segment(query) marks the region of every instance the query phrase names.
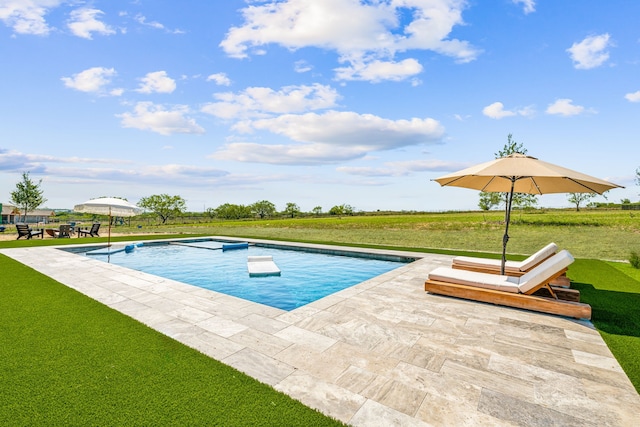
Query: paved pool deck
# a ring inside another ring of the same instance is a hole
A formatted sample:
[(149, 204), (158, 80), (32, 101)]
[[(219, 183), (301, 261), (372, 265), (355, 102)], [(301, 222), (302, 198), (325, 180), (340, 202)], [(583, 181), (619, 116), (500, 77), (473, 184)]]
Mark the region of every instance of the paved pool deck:
[[(637, 426), (640, 419), (640, 397), (591, 322), (571, 319), (428, 294), (424, 290), (424, 281), (431, 269), (451, 263), (451, 256), (387, 251), (362, 250), (419, 258), (414, 262), (350, 288), (289, 312), (110, 264), (86, 256), (76, 255), (50, 247), (2, 249), (0, 252), (219, 361), (229, 365), (330, 416), (354, 426)], [(338, 251), (346, 248), (295, 244)]]

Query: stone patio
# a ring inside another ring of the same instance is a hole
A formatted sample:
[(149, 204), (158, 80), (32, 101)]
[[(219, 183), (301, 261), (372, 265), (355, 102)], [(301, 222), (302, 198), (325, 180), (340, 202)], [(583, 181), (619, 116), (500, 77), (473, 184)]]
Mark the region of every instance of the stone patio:
[[(0, 252), (143, 323), (207, 355), (229, 365), (326, 414), (354, 426), (633, 426), (640, 420), (640, 397), (591, 323), (587, 322), (428, 294), (423, 287), (427, 273), (438, 266), (450, 265), (451, 256), (390, 251), (359, 250), (420, 258), (390, 272), (289, 312), (110, 264), (50, 247), (3, 249)], [(346, 248), (295, 244), (331, 250)]]

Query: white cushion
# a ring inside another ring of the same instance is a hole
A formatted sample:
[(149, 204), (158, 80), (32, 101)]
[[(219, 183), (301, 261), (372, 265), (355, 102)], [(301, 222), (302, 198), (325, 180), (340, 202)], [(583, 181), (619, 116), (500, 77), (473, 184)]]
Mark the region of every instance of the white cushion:
[(520, 292), (525, 293), (537, 286), (542, 282), (549, 279), (553, 275), (569, 266), (574, 260), (573, 256), (566, 250), (562, 250), (535, 267), (530, 271), (519, 278), (519, 283), (518, 285)]
[(518, 278), (516, 277), (462, 270), (445, 267), (439, 267), (434, 270), (428, 276), (430, 280), (466, 285), (515, 293), (519, 293), (518, 284)]
[[(551, 243), (522, 261), (513, 261), (507, 260), (505, 263), (505, 271), (512, 272), (525, 272), (542, 261), (555, 253), (558, 248), (555, 243)], [(501, 260), (466, 256), (458, 256), (453, 259), (453, 265), (462, 265), (470, 267), (489, 267), (497, 269), (501, 269)]]
[(541, 261), (546, 259), (553, 255), (558, 249), (557, 245), (554, 242), (549, 244), (520, 263), (519, 267), (521, 271), (526, 271), (530, 269), (534, 266), (540, 263)]

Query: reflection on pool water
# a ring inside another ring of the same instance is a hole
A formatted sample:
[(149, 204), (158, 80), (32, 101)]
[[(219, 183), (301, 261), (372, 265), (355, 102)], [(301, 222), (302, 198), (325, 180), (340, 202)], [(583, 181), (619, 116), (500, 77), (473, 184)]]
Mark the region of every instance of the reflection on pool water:
[[(181, 244), (143, 245), (128, 253), (124, 251), (110, 255), (109, 262), (129, 268), (234, 296), (285, 310), (291, 310), (399, 267), (403, 262), (376, 259), (305, 252), (304, 250), (291, 250), (257, 246), (249, 246), (248, 248), (222, 251), (223, 242), (213, 241), (200, 241)], [(247, 268), (247, 256), (271, 256), (281, 271), (281, 276), (250, 277)], [(91, 256), (95, 258), (107, 261), (107, 256)]]

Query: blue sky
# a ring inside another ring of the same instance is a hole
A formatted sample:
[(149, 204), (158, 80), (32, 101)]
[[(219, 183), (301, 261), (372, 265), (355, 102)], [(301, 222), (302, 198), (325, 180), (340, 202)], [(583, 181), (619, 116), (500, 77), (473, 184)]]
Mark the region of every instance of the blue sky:
[[(366, 0), (200, 1), (136, 0), (128, 1), (0, 0), (0, 189), (0, 202), (6, 202), (24, 170), (41, 182), (49, 208), (67, 208), (96, 196), (117, 196), (133, 202), (153, 194), (181, 195), (193, 212), (227, 203), (248, 204), (267, 199), (282, 210), (287, 202), (297, 203), (303, 211), (346, 203), (358, 210), (438, 210), (477, 209), (478, 195), (474, 190), (441, 187), (431, 179), (493, 158), (506, 142), (508, 133), (527, 148), (529, 155), (626, 186), (609, 192), (608, 200), (639, 199), (640, 188), (634, 183), (635, 170), (640, 166), (640, 25), (640, 2), (633, 0), (582, 0), (578, 2), (543, 0)], [(566, 195), (541, 195), (539, 206), (569, 207)]]

